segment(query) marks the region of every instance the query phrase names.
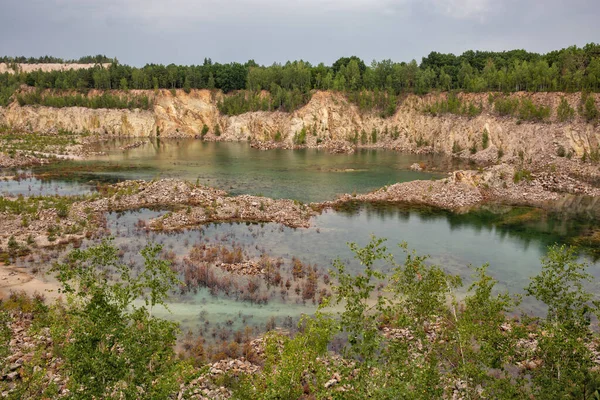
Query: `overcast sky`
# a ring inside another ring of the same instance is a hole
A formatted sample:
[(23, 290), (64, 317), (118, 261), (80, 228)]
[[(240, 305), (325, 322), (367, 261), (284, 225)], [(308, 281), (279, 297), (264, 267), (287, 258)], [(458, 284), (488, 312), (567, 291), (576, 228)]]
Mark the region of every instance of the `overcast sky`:
[(593, 42), (600, 42), (600, 0), (267, 0), (0, 0), (0, 54), (33, 56), (50, 55), (65, 58), (75, 58), (90, 54), (105, 54), (127, 64), (140, 66), (149, 63), (200, 64), (206, 56), (220, 62), (256, 60), (261, 65), (298, 59), (329, 64), (342, 56), (357, 55), (367, 61), (386, 59), (397, 61), (419, 60), (431, 51), (462, 53), (465, 49), (504, 50), (519, 48), (540, 52)]

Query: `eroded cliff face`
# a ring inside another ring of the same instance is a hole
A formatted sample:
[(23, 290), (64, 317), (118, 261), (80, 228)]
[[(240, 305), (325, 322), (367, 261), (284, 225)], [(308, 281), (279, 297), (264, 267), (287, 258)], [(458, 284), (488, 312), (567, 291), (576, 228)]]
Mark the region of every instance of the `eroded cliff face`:
[[(312, 147), (334, 141), (348, 143), (358, 135), (359, 141), (363, 130), (368, 139), (364, 146), (382, 147), (411, 151), (430, 151), (449, 154), (460, 148), (466, 156), (475, 145), (478, 151), (472, 158), (495, 162), (499, 154), (507, 158), (518, 157), (524, 162), (533, 161), (556, 154), (560, 145), (576, 159), (596, 151), (600, 145), (600, 128), (577, 117), (573, 122), (557, 123), (556, 113), (561, 97), (565, 96), (572, 107), (577, 110), (580, 100), (580, 94), (540, 93), (534, 94), (518, 93), (511, 96), (531, 98), (534, 103), (552, 106), (551, 123), (522, 122), (510, 117), (499, 117), (493, 114), (486, 94), (461, 94), (461, 99), (483, 106), (483, 113), (473, 118), (453, 115), (431, 116), (422, 112), (424, 105), (438, 100), (446, 94), (433, 94), (422, 97), (411, 95), (405, 98), (395, 114), (386, 120), (373, 113), (362, 113), (341, 94), (329, 92), (316, 92), (308, 104), (293, 113), (271, 112), (252, 112), (236, 116), (226, 116), (219, 113), (217, 103), (222, 94), (203, 90), (195, 90), (188, 94), (179, 89), (174, 96), (169, 90), (145, 92), (156, 101), (152, 111), (73, 108), (20, 107), (16, 102), (5, 108), (0, 108), (0, 123), (21, 130), (46, 132), (61, 129), (77, 132), (88, 131), (95, 134), (131, 137), (144, 137), (158, 135), (166, 137), (199, 136), (205, 124), (209, 129), (207, 140), (240, 141), (274, 141), (279, 131), (281, 139), (278, 145), (293, 145), (293, 136), (304, 128), (307, 132), (306, 145)], [(486, 130), (489, 138), (488, 149), (483, 149), (483, 135)], [(372, 144), (371, 135), (376, 129), (378, 142)], [(222, 133), (218, 138), (213, 134), (217, 124)], [(600, 103), (600, 97), (595, 95), (596, 103)]]

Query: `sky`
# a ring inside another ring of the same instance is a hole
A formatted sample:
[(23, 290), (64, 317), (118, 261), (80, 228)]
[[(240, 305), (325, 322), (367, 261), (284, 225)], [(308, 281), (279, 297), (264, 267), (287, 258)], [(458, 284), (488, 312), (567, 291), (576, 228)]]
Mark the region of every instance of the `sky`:
[(141, 66), (147, 63), (201, 64), (206, 56), (216, 62), (244, 62), (252, 58), (261, 65), (302, 59), (315, 64), (322, 62), (329, 65), (341, 56), (357, 55), (366, 61), (388, 59), (399, 61), (419, 60), (432, 51), (460, 54), (467, 49), (500, 51), (518, 48), (543, 53), (560, 48), (600, 41), (600, 0), (266, 0), (0, 0), (0, 54), (33, 56), (50, 55), (70, 60), (85, 55), (105, 54), (129, 65)]

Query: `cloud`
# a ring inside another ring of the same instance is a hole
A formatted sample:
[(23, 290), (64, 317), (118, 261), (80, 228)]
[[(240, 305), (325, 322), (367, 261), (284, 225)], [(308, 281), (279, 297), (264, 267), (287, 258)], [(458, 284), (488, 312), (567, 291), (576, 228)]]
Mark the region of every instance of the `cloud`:
[(462, 19), (483, 19), (493, 11), (492, 2), (491, 0), (429, 0), (436, 12), (444, 14), (453, 18)]
[(196, 23), (208, 23), (216, 21), (240, 21), (265, 20), (271, 18), (280, 18), (284, 20), (297, 20), (303, 17), (337, 19), (343, 14), (380, 15), (408, 15), (418, 6), (426, 5), (425, 10), (458, 19), (481, 18), (491, 10), (491, 0), (290, 0), (284, 1), (276, 0), (114, 0), (54, 0), (56, 5), (60, 7), (64, 17), (84, 13), (99, 18), (118, 18), (137, 21), (163, 28), (180, 28)]
[(2, 53), (12, 55), (22, 54), (34, 56), (49, 54), (65, 58), (76, 58), (84, 54), (105, 53), (127, 63), (142, 65), (147, 62), (200, 63), (205, 56), (221, 62), (242, 61), (252, 58), (261, 63), (284, 62), (289, 59), (304, 59), (313, 62), (332, 62), (339, 57), (354, 54), (366, 60), (390, 58), (397, 61), (418, 60), (431, 51), (460, 53), (468, 49), (503, 50), (518, 48), (541, 52), (596, 40), (600, 35), (600, 8), (596, 0), (399, 0), (96, 0), (0, 0), (0, 47)]

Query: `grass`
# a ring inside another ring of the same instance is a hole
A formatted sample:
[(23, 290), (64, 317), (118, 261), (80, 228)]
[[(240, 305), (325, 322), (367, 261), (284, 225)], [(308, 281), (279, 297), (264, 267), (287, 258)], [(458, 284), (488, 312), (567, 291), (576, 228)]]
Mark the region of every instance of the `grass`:
[(26, 133), (18, 132), (0, 133), (0, 147), (2, 151), (8, 154), (14, 154), (18, 151), (23, 152), (42, 152), (60, 154), (67, 154), (67, 147), (79, 144), (79, 137), (84, 136), (67, 131), (60, 130), (57, 134)]

